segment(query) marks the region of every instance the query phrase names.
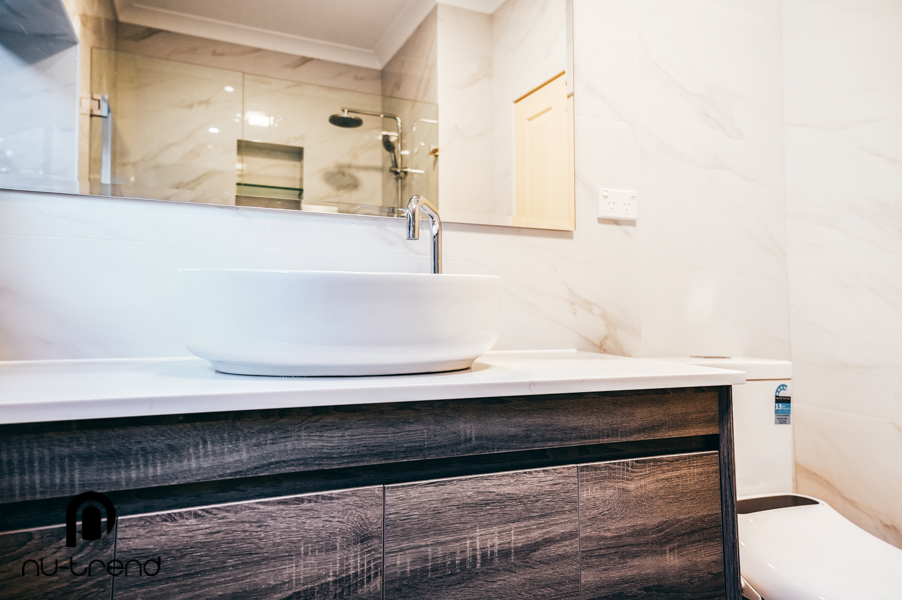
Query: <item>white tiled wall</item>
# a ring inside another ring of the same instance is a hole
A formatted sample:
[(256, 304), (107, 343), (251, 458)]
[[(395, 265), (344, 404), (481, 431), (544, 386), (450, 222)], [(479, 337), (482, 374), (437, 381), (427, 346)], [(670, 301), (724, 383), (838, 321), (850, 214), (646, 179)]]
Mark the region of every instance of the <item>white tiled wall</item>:
[[(575, 84), (578, 229), (574, 237), (603, 264), (631, 266), (632, 282), (642, 303), (629, 312), (641, 331), (637, 346), (625, 345), (629, 353), (645, 355), (678, 354), (740, 354), (789, 358), (789, 341), (786, 287), (782, 127), (781, 0), (717, 4), (701, 0), (575, 1)], [(634, 226), (592, 222), (598, 186), (639, 191), (639, 222)]]
[[(67, 46), (43, 36), (28, 37), (0, 31), (0, 130), (0, 177), (13, 176), (75, 180), (77, 171), (78, 81), (76, 68), (80, 50), (74, 45)], [(6, 44), (18, 49), (18, 53), (7, 48)], [(51, 52), (42, 51), (46, 47), (54, 48)]]
[(437, 60), (437, 9), (433, 9), (384, 67), (382, 71), (382, 94), (386, 96), (435, 104), (437, 100), (436, 68)]
[(784, 0), (786, 124), (786, 185), (794, 395), (800, 405), (796, 420), (797, 484), (800, 491), (820, 496), (856, 523), (902, 548), (902, 461), (902, 295), (902, 37), (902, 2), (833, 2), (826, 0)]
[[(789, 358), (782, 173), (781, 42), (780, 0), (725, 5), (697, 0), (575, 0), (577, 223), (573, 233), (448, 224), (444, 235), (447, 273), (492, 273), (504, 277), (503, 331), (497, 348), (574, 348), (631, 355), (690, 354), (744, 354)], [(428, 270), (428, 241), (406, 242), (400, 221), (158, 202), (96, 199), (0, 191), (0, 359), (175, 355), (184, 353), (178, 335), (177, 269), (185, 266)], [(597, 185), (640, 191), (640, 219), (637, 226), (597, 220)]]
[(492, 35), (492, 15), (448, 5), (440, 4), (437, 8), (437, 93), (440, 110), (439, 115), (438, 142), (441, 153), (439, 164), (439, 193), (443, 215), (466, 222), (465, 215), (487, 213), (501, 215), (510, 214), (511, 202), (499, 207), (495, 204), (493, 194), (494, 150), (493, 146)]
[[(241, 72), (211, 68), (92, 48), (83, 48), (85, 59), (92, 58), (95, 71), (104, 72), (108, 85), (98, 84), (98, 72), (89, 90), (93, 94), (100, 93), (108, 96), (112, 114), (112, 183), (155, 189), (186, 189), (201, 192), (234, 194), (236, 178), (236, 140), (242, 138), (245, 91), (242, 86), (244, 80)], [(96, 135), (93, 148), (95, 167), (93, 181), (100, 181), (100, 141)], [(100, 119), (95, 119), (94, 127), (99, 128)], [(234, 92), (225, 91), (226, 86)]]
[(77, 197), (20, 192), (2, 192), (0, 202), (0, 359), (26, 359), (80, 357), (126, 357), (186, 354), (179, 337), (178, 268), (285, 268), (426, 270), (425, 246), (404, 240), (402, 222), (376, 219), (149, 201)]

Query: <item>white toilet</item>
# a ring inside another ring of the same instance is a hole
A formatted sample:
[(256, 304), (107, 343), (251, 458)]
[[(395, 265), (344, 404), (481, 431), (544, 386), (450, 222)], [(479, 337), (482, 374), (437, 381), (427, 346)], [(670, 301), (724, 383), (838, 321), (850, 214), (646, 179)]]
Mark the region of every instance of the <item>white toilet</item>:
[(670, 359), (697, 365), (746, 371), (747, 383), (733, 387), (733, 414), (739, 522), (740, 558), (744, 597), (754, 600), (902, 600), (902, 551), (866, 532), (846, 519), (824, 502), (814, 498), (793, 493), (794, 471), (791, 402), (791, 362), (749, 358), (693, 358)]

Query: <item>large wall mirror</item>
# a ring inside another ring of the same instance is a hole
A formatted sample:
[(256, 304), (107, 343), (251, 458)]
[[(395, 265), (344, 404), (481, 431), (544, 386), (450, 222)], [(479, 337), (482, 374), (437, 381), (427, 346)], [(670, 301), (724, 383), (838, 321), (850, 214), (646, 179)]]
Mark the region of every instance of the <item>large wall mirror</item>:
[(0, 188), (37, 190), (327, 212), (397, 216), (413, 193), (437, 202), (444, 221), (573, 230), (574, 206), (571, 10), (569, 0), (222, 0), (5, 0), (0, 8)]

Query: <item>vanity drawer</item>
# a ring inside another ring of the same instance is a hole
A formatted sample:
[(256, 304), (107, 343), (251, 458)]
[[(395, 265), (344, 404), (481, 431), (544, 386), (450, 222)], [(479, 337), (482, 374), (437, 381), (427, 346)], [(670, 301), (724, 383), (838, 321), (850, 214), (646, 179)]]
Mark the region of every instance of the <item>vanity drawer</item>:
[(115, 557), (124, 562), (132, 558), (142, 562), (160, 558), (159, 572), (152, 576), (120, 576), (115, 580), (114, 600), (127, 599), (152, 600), (230, 598), (245, 600), (279, 598), (382, 600), (382, 486), (369, 487), (128, 517), (119, 519)]
[(578, 489), (577, 466), (568, 466), (387, 486), (385, 493), (385, 600), (520, 600), (526, 598), (571, 600), (579, 597)]
[(580, 489), (580, 527), (583, 600), (675, 599), (700, 600), (726, 598), (722, 529), (719, 452), (705, 452), (580, 465), (579, 469)]

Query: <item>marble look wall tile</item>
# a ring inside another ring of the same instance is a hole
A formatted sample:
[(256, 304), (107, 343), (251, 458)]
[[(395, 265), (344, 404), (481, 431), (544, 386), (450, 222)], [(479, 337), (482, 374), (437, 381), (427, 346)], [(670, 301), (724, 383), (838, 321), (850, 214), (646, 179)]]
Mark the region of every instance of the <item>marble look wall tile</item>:
[(576, 189), (576, 230), (572, 232), (524, 229), (509, 227), (501, 228), (450, 223), (445, 224), (444, 246), (446, 255), (462, 258), (489, 258), (507, 260), (545, 261), (617, 266), (640, 265), (638, 229), (635, 225), (612, 221), (601, 221), (597, 220), (598, 192), (596, 187), (577, 178)]
[(266, 249), (266, 268), (281, 270), (315, 270), (369, 272), (420, 273), (430, 273), (432, 268), (430, 258), (423, 254), (387, 254), (309, 250)]
[(492, 106), (492, 15), (446, 5), (438, 5), (438, 101), (440, 109), (439, 117), (438, 140), (441, 156), (439, 163), (439, 195), (443, 219), (458, 222), (484, 222), (484, 215), (511, 216), (511, 205), (492, 201), (494, 162)]
[(902, 358), (902, 270), (884, 271), (834, 272), (794, 272), (790, 274), (791, 322), (793, 358), (800, 368), (796, 373), (797, 387), (809, 392), (799, 396), (800, 401), (817, 407), (835, 409), (857, 414), (902, 421), (902, 403), (898, 403)]
[[(111, 94), (114, 130), (114, 183), (153, 189), (188, 189), (201, 192), (232, 194), (242, 170), (235, 143), (240, 139), (304, 148), (303, 169), (304, 202), (382, 206), (383, 152), (379, 137), (384, 125), (378, 118), (366, 117), (365, 127), (341, 130), (329, 123), (329, 117), (347, 107), (378, 113), (382, 108), (381, 96), (262, 77), (121, 53), (110, 53), (94, 49), (99, 65), (106, 56), (112, 57), (118, 76)], [(397, 202), (393, 193), (390, 204)]]
[(270, 211), (267, 216), (267, 248), (327, 252), (343, 252), (359, 254), (378, 254), (424, 256), (430, 251), (431, 242), (427, 235), (422, 235), (419, 241), (407, 241), (404, 219), (395, 219), (287, 211)]
[(644, 268), (640, 270), (641, 284), (641, 308), (642, 344), (639, 354), (643, 356), (717, 355), (736, 356), (758, 356), (788, 360), (790, 353), (787, 297), (785, 273), (760, 274), (707, 269)]
[(532, 230), (509, 227), (504, 228), (452, 223), (444, 223), (445, 234), (443, 239), (445, 255), (458, 258), (537, 261), (550, 260), (557, 262), (568, 262), (570, 258), (576, 259), (581, 258), (588, 263), (593, 262), (595, 256), (578, 252), (572, 243), (576, 233), (545, 230)]
[(305, 57), (149, 28), (121, 22), (117, 37), (117, 49), (123, 52), (205, 66), (239, 71), (255, 75), (379, 95), (382, 89), (381, 72), (377, 70)]
[(436, 73), (437, 57), (437, 9), (433, 9), (397, 52), (384, 66), (382, 72), (382, 95), (386, 96), (435, 104), (438, 102)]
[(780, 143), (783, 136), (782, 105), (782, 41), (781, 0), (724, 3), (701, 0), (642, 0), (635, 15), (639, 36), (639, 122), (646, 125), (677, 128), (689, 132), (711, 133), (733, 139)]
[(796, 461), (796, 487), (799, 492), (823, 499), (850, 520), (871, 533), (902, 549), (902, 515), (898, 512), (899, 500), (902, 495), (902, 463), (897, 458), (902, 455), (902, 423), (865, 417), (806, 406), (798, 406), (794, 411), (794, 426)]
[(577, 114), (575, 118), (575, 160), (576, 180), (590, 187), (638, 191), (641, 183), (640, 166), (639, 128), (635, 124), (612, 120), (595, 118)]
[(786, 248), (783, 166), (783, 152), (780, 146), (735, 140), (709, 134), (684, 134), (673, 129), (640, 127), (639, 135), (642, 182), (640, 203), (643, 263), (650, 266), (663, 266), (726, 269), (764, 274), (785, 272)]
[(559, 0), (536, 0), (529, 2), (508, 0), (495, 11), (492, 20), (493, 60), (493, 79), (496, 102), (509, 103), (526, 94), (564, 71), (567, 65), (566, 20), (566, 3)]
[(793, 318), (794, 344), (800, 355), (829, 357), (838, 362), (857, 362), (864, 365), (893, 363), (902, 358), (902, 270), (882, 271), (830, 272), (796, 272), (791, 274), (790, 294), (793, 300)]
[(239, 72), (223, 70), (94, 49), (93, 53), (98, 65), (109, 56), (116, 71), (115, 88), (96, 90), (109, 95), (113, 121), (113, 183), (160, 189), (188, 189), (203, 192), (234, 193), (236, 180), (236, 141), (242, 134), (242, 78)]
[(203, 206), (188, 204), (96, 197), (77, 197), (59, 194), (40, 194), (8, 191), (0, 194), (0, 234), (67, 238), (235, 246), (265, 247), (266, 211), (226, 206)]
[(0, 43), (0, 157), (0, 174), (43, 179), (74, 181), (77, 175), (78, 81), (78, 46), (70, 46), (34, 60), (7, 49), (5, 43), (14, 44), (20, 54), (30, 47), (39, 47), (53, 42), (6, 33)]
[(576, 114), (633, 123), (639, 122), (639, 24), (636, 19), (639, 3), (619, 0), (575, 0), (574, 5), (574, 54), (580, 58), (575, 68), (574, 95)]
[(878, 123), (884, 120), (902, 116), (902, 43), (898, 33), (902, 17), (902, 2), (894, 1), (826, 2), (822, 0), (784, 0), (785, 42), (785, 107), (788, 139), (815, 140), (824, 135)]
[(260, 248), (75, 239), (9, 235), (0, 236), (0, 360), (18, 360), (189, 355), (181, 342), (180, 312), (177, 272), (183, 268), (263, 268), (265, 264), (264, 250)]
[(792, 245), (789, 266), (791, 270), (829, 269), (866, 269), (902, 268), (902, 205), (898, 201), (902, 180), (902, 114), (900, 106), (897, 118), (804, 141), (788, 141), (786, 150), (788, 226)]
[[(343, 107), (378, 113), (382, 110), (382, 98), (378, 96), (248, 75), (244, 77), (244, 108), (246, 117), (240, 137), (253, 141), (286, 145), (304, 148), (303, 164), (304, 176), (304, 202), (329, 204), (337, 202), (355, 205), (380, 206), (386, 201), (393, 206), (396, 198), (382, 199), (383, 153), (380, 132), (389, 125), (374, 117), (364, 117), (364, 126), (352, 129), (342, 129), (330, 124), (329, 117), (340, 112)], [(256, 126), (249, 118), (251, 114), (271, 119), (270, 126)]]
[(638, 314), (634, 311), (639, 299), (635, 273), (628, 268), (562, 263), (462, 259), (449, 258), (445, 260), (445, 272), (455, 273), (496, 275), (503, 278), (504, 292), (502, 303), (502, 332), (495, 349), (516, 349), (569, 348), (629, 356), (637, 351), (641, 334)]
[(799, 490), (822, 496), (846, 516), (882, 538), (902, 546), (898, 459), (902, 417), (902, 361), (902, 240), (899, 235), (902, 219), (898, 204), (902, 178), (902, 53), (902, 41), (897, 34), (902, 24), (902, 1), (833, 2), (826, 0), (784, 0), (785, 45), (787, 214), (791, 317), (795, 394), (803, 410), (798, 416), (796, 454)]
[(833, 359), (828, 351), (819, 357), (799, 353), (793, 347), (793, 387), (794, 403), (816, 408), (833, 410), (873, 418), (902, 422), (902, 367), (896, 359), (895, 364), (864, 364), (854, 361)]
[[(402, 157), (402, 164), (407, 168), (424, 171), (421, 173), (412, 172), (402, 179), (400, 201), (398, 197), (397, 181), (391, 171), (391, 156), (382, 150), (381, 141), (377, 140), (376, 144), (382, 157), (382, 206), (397, 206), (404, 207), (412, 195), (417, 194), (425, 196), (429, 200), (439, 199), (439, 158), (430, 154), (431, 150), (438, 144), (438, 105), (388, 97), (382, 97), (382, 111), (387, 114), (393, 114), (401, 118), (403, 131), (403, 150), (408, 153)], [(385, 120), (385, 129), (392, 132), (396, 131), (396, 125), (390, 120)]]

